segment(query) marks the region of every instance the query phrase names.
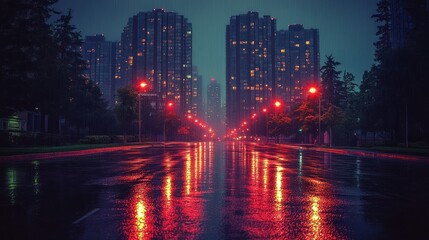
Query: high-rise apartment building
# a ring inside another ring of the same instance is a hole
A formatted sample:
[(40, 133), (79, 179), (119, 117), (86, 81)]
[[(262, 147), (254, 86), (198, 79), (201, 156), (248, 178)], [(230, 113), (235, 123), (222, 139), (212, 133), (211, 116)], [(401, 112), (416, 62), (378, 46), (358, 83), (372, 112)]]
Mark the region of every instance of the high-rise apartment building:
[(83, 46), (83, 57), (86, 62), (88, 67), (86, 71), (87, 77), (97, 85), (101, 89), (102, 97), (108, 102), (108, 107), (112, 108), (114, 106), (115, 84), (116, 44), (118, 43), (106, 41), (104, 35), (99, 34), (94, 36), (86, 36)]
[(276, 89), (277, 97), (281, 98), (287, 103), (292, 103), (305, 99), (307, 89), (310, 84), (319, 83), (320, 73), (319, 38), (319, 34), (317, 29), (304, 29), (303, 25), (295, 24), (297, 25), (290, 25), (288, 30), (278, 30), (276, 37)]
[(207, 87), (207, 123), (216, 128), (217, 132), (220, 130), (222, 120), (221, 117), (222, 116), (221, 111), (221, 93), (220, 84), (213, 78), (211, 78), (210, 82)]
[(226, 29), (226, 114), (228, 127), (235, 127), (239, 125), (240, 120), (246, 118), (252, 113), (258, 111), (269, 103), (275, 96), (275, 90), (274, 86), (275, 76), (275, 43), (276, 21), (273, 17), (267, 16), (260, 18), (257, 12), (247, 12), (249, 13), (230, 17), (230, 22)]
[(121, 35), (120, 56), (118, 67), (120, 74), (120, 78), (121, 86), (130, 85), (137, 85), (138, 82), (145, 81), (149, 84), (150, 92), (158, 94), (161, 108), (165, 106), (166, 101), (174, 101), (176, 112), (180, 114), (192, 113), (192, 107), (193, 92), (192, 83), (192, 26), (185, 17), (173, 12), (167, 12), (162, 9), (155, 9), (150, 12), (141, 12), (130, 18)]

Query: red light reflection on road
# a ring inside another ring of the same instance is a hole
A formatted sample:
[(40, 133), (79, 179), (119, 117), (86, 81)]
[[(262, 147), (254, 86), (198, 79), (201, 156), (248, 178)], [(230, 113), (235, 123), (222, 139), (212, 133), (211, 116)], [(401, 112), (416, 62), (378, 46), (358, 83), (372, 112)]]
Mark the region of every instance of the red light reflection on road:
[(126, 233), (129, 239), (146, 239), (153, 238), (154, 229), (153, 220), (153, 209), (148, 201), (145, 190), (146, 186), (141, 184), (135, 187), (133, 196), (130, 202), (129, 207), (129, 211), (131, 215), (131, 219), (126, 225), (125, 233)]

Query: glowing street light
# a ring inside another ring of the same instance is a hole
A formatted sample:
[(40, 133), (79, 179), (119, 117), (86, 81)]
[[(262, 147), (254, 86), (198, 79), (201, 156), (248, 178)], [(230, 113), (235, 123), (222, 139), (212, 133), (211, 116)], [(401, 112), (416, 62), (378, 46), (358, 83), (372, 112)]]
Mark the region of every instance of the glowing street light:
[(167, 105), (167, 107), (171, 109), (174, 105), (174, 103), (172, 102), (168, 102)]
[[(318, 94), (319, 95), (318, 98), (319, 103), (318, 104), (318, 116), (319, 114), (318, 121), (318, 143), (320, 146), (321, 142), (321, 94)], [(313, 95), (317, 94), (318, 89), (315, 87), (311, 87), (309, 88), (309, 92), (312, 96)]]
[(139, 86), (140, 86), (140, 88), (144, 89), (149, 85), (145, 82), (141, 82)]
[(143, 81), (139, 83), (140, 90), (138, 94), (138, 105), (139, 103), (138, 111), (138, 115), (139, 121), (138, 119), (139, 129), (139, 142), (141, 142), (141, 128), (142, 124), (141, 115), (141, 97), (143, 92), (147, 90), (146, 89), (148, 86), (147, 82)]
[[(166, 116), (164, 116), (164, 120), (163, 133), (164, 143), (166, 140)], [(174, 103), (171, 101), (170, 101), (166, 103), (166, 111), (168, 110), (172, 110), (174, 106)]]
[(274, 105), (277, 109), (278, 108), (281, 106), (281, 102), (279, 101), (275, 101)]

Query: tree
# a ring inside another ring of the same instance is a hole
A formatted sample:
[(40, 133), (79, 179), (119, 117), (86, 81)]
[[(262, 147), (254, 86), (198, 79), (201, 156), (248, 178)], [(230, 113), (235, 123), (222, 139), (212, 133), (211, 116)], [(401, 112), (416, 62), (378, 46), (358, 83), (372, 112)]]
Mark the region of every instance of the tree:
[(338, 132), (343, 134), (339, 134), (336, 142), (338, 142), (349, 145), (351, 144), (354, 145), (355, 143), (355, 132), (358, 128), (358, 117), (359, 119), (358, 104), (359, 103), (358, 96), (356, 90), (355, 78), (353, 74), (345, 71), (343, 77), (343, 81), (342, 81), (345, 93), (345, 97), (341, 107), (344, 113), (344, 121)]
[(342, 121), (332, 119), (334, 118), (343, 116), (344, 115), (339, 113), (344, 110), (339, 107), (344, 107), (345, 100), (347, 95), (345, 86), (344, 85), (340, 78), (341, 71), (337, 71), (337, 67), (341, 64), (336, 61), (332, 55), (329, 55), (324, 65), (321, 69), (321, 74), (322, 99), (323, 107), (329, 110), (324, 110), (321, 119), (328, 126), (329, 132), (329, 139), (330, 147), (332, 144), (332, 127)]
[(72, 16), (70, 9), (67, 14), (62, 16), (55, 22), (53, 35), (56, 45), (57, 60), (58, 76), (54, 84), (58, 94), (56, 98), (59, 103), (59, 107), (50, 113), (55, 117), (59, 114), (64, 115), (71, 124), (77, 127), (79, 135), (80, 129), (87, 129), (91, 132), (97, 125), (101, 121), (100, 116), (107, 116), (106, 110), (107, 104), (102, 98), (100, 89), (91, 81), (85, 77), (86, 64), (81, 54), (80, 49), (83, 43), (80, 34), (71, 23)]
[(375, 48), (375, 60), (380, 64), (382, 64), (387, 54), (391, 49), (390, 35), (391, 29), (391, 22), (390, 5), (389, 0), (380, 0), (377, 4), (377, 10), (376, 14), (370, 16), (378, 23), (376, 35), (378, 36), (378, 40), (374, 44)]
[(338, 126), (344, 123), (345, 116), (344, 115), (344, 111), (340, 108), (332, 104), (328, 104), (321, 115), (321, 120), (324, 125), (328, 126), (329, 142), (329, 146), (333, 146), (333, 137), (334, 139), (333, 131), (333, 127)]
[(137, 99), (138, 95), (135, 89), (131, 87), (127, 87), (118, 89), (118, 97), (119, 103), (114, 110), (118, 121), (122, 129), (124, 137), (124, 141), (126, 141), (126, 135), (133, 121), (137, 119), (136, 107)]
[(299, 124), (300, 125), (299, 129), (301, 129), (303, 133), (312, 135), (313, 136), (317, 135), (318, 123), (319, 119), (318, 112), (318, 106), (317, 99), (313, 99), (311, 100), (306, 100), (301, 103), (293, 112), (294, 114), (294, 118)]
[(2, 40), (0, 47), (0, 84), (2, 87), (0, 91), (0, 116), (8, 116), (16, 111), (27, 110), (33, 110), (41, 105), (41, 100), (44, 92), (38, 90), (46, 89), (43, 82), (53, 78), (50, 69), (46, 63), (54, 61), (55, 55), (53, 53), (52, 44), (51, 30), (47, 21), (54, 12), (51, 7), (57, 0), (42, 0), (38, 1), (18, 0), (3, 0), (0, 12), (0, 37)]
[(326, 56), (327, 60), (321, 68), (322, 100), (325, 103), (329, 104), (340, 105), (340, 103), (344, 98), (345, 91), (342, 84), (340, 80), (340, 76), (341, 72), (336, 70), (340, 63), (336, 61), (332, 55), (328, 55), (330, 56)]
[(178, 117), (174, 111), (166, 111), (164, 114), (165, 133), (166, 138), (174, 138), (178, 132), (179, 127), (181, 126), (181, 122), (179, 117)]
[(288, 116), (283, 113), (278, 113), (280, 114), (275, 113), (270, 115), (268, 121), (269, 135), (272, 136), (276, 137), (276, 141), (278, 142), (279, 136), (283, 134), (287, 134), (289, 132), (290, 128), (291, 120)]

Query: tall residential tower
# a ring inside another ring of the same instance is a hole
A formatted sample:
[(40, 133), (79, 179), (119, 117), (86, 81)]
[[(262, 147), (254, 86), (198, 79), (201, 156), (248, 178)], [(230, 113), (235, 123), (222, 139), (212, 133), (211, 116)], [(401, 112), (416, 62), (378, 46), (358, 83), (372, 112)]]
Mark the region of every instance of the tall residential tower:
[(216, 128), (216, 132), (220, 132), (222, 123), (221, 104), (221, 93), (220, 84), (214, 79), (216, 78), (211, 78), (210, 82), (207, 87), (207, 120), (208, 124)]
[(192, 26), (185, 17), (173, 12), (167, 12), (162, 9), (155, 9), (150, 12), (141, 12), (129, 19), (125, 27), (121, 36), (119, 68), (121, 86), (130, 85), (137, 85), (138, 82), (145, 81), (149, 84), (149, 91), (158, 94), (161, 109), (165, 105), (166, 101), (174, 101), (176, 112), (180, 114), (192, 113)]
[(275, 43), (276, 21), (273, 17), (267, 16), (260, 18), (257, 12), (247, 12), (249, 13), (230, 17), (230, 22), (226, 29), (226, 107), (227, 127), (237, 127), (242, 119), (247, 117), (253, 112), (258, 111), (269, 103), (275, 96), (275, 90), (274, 86), (275, 76)]
[(281, 30), (277, 32), (276, 39), (276, 90), (278, 97), (282, 99), (287, 103), (299, 102), (305, 98), (307, 89), (310, 84), (319, 83), (320, 73), (319, 38), (319, 34), (317, 29), (304, 29), (303, 25), (297, 24), (295, 25), (290, 25), (288, 30)]
[(96, 84), (100, 88), (103, 98), (107, 101), (109, 109), (114, 106), (115, 85), (115, 81), (116, 43), (112, 42), (106, 41), (104, 35), (99, 34), (94, 36), (87, 36), (84, 42), (82, 55), (88, 66), (86, 73), (88, 78)]

